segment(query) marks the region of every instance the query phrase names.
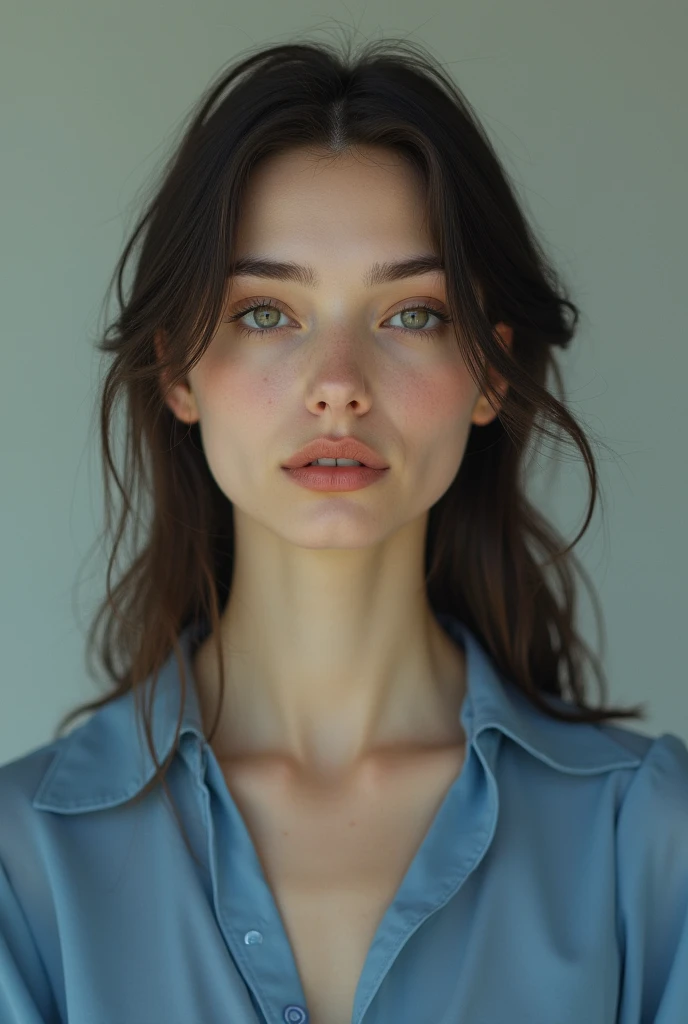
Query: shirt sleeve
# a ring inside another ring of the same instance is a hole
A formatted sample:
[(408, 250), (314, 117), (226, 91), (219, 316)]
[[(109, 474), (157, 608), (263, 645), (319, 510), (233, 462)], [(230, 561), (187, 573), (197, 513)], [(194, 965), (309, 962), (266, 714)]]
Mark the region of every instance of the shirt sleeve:
[(23, 910), (4, 867), (0, 861), (0, 1021), (4, 1024), (60, 1024), (59, 1017), (48, 978)]
[(653, 740), (626, 791), (617, 820), (617, 867), (619, 910), (624, 952), (618, 1024), (686, 1024), (688, 1020), (688, 749), (680, 737), (667, 733)]

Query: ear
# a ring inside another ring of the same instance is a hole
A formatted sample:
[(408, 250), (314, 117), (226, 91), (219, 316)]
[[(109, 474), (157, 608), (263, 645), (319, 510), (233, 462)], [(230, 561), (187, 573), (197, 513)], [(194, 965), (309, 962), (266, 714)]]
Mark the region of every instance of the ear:
[[(493, 368), (489, 366), (488, 373), (491, 382), (496, 389), (500, 397), (499, 405), (496, 410), (490, 403), (486, 395), (480, 394), (475, 404), (471, 421), (475, 425), (486, 425), (493, 421), (497, 415), (508, 390), (508, 383)], [(513, 327), (501, 322), (494, 326), (504, 347), (510, 349), (513, 341)]]
[[(165, 403), (172, 411), (178, 419), (185, 423), (190, 424), (197, 422), (200, 416), (195, 398), (186, 380), (177, 384), (164, 399)], [(159, 330), (154, 333), (154, 347), (159, 361), (164, 358), (164, 347), (163, 332)], [(165, 389), (167, 385), (167, 377), (164, 371), (160, 371), (160, 377), (161, 389)]]

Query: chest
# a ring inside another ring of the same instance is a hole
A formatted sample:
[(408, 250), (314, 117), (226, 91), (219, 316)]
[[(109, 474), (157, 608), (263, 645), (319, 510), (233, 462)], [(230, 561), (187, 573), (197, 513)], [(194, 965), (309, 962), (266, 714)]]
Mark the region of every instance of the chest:
[(284, 776), (223, 766), (224, 778), (246, 824), (287, 932), (306, 998), (310, 1024), (350, 1024), (357, 985), (370, 946), (379, 925), (464, 761), (464, 747), (452, 747), (413, 757), (348, 788), (295, 786), (284, 782)]

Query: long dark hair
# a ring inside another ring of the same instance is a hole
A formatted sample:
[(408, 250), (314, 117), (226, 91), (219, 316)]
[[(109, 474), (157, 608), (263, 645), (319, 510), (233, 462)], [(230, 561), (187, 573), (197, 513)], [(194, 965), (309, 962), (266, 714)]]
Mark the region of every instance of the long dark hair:
[[(600, 491), (591, 443), (566, 405), (555, 350), (569, 347), (580, 316), (526, 219), (503, 167), (468, 101), (431, 55), (415, 41), (386, 39), (365, 42), (357, 53), (310, 41), (271, 46), (236, 60), (205, 91), (120, 257), (107, 293), (117, 283), (119, 313), (98, 341), (98, 350), (114, 357), (101, 387), (100, 426), (105, 492), (105, 524), (101, 539), (114, 530), (112, 476), (122, 497), (107, 568), (106, 595), (89, 627), (87, 652), (90, 675), (96, 647), (111, 684), (107, 695), (71, 710), (57, 726), (57, 736), (79, 714), (97, 709), (144, 683), (175, 652), (184, 698), (186, 684), (179, 632), (202, 616), (215, 633), (222, 687), (210, 741), (219, 721), (225, 676), (218, 621), (229, 595), (233, 564), (233, 508), (208, 469), (198, 425), (183, 426), (163, 400), (167, 390), (183, 379), (203, 354), (221, 322), (242, 195), (251, 171), (262, 158), (298, 146), (318, 146), (335, 153), (357, 145), (387, 146), (404, 155), (425, 183), (429, 224), (445, 266), (448, 305), (469, 371), (491, 402), (495, 393), (485, 371), (488, 363), (509, 383), (506, 397), (491, 424), (472, 427), (460, 468), (450, 488), (429, 511), (425, 556), (427, 596), (434, 611), (454, 614), (474, 632), (496, 664), (545, 715), (574, 723), (645, 717), (645, 708), (590, 707), (585, 700), (584, 660), (591, 663), (604, 701), (607, 683), (600, 663), (575, 629), (576, 569), (592, 594), (599, 626), (601, 611), (588, 576), (571, 551), (589, 525)], [(525, 496), (526, 458), (535, 438), (574, 442), (585, 462), (591, 492), (583, 526), (569, 545)], [(137, 537), (143, 523), (143, 544), (113, 588), (113, 565), (129, 524)], [(117, 399), (125, 398), (123, 478), (115, 468), (110, 437)], [(176, 749), (159, 765), (153, 744), (150, 721), (144, 706), (142, 720), (157, 772), (132, 803), (141, 799), (165, 776)], [(500, 320), (513, 328), (511, 351), (503, 346), (494, 328)], [(124, 270), (136, 246), (135, 270), (126, 298), (123, 291)], [(153, 339), (161, 331), (167, 340), (163, 358), (157, 356)], [(546, 699), (546, 694), (573, 702), (569, 711)], [(551, 373), (559, 399), (545, 385)]]

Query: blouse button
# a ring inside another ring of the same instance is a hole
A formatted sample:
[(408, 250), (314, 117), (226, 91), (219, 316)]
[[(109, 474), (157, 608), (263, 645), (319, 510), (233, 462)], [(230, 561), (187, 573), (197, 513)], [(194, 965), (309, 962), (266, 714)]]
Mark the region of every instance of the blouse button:
[(262, 933), (256, 930), (251, 930), (244, 934), (244, 942), (248, 945), (253, 944), (257, 944), (262, 943), (263, 939)]
[(308, 1018), (307, 1011), (302, 1007), (295, 1004), (285, 1006), (283, 1013), (283, 1018), (286, 1024), (307, 1024)]

